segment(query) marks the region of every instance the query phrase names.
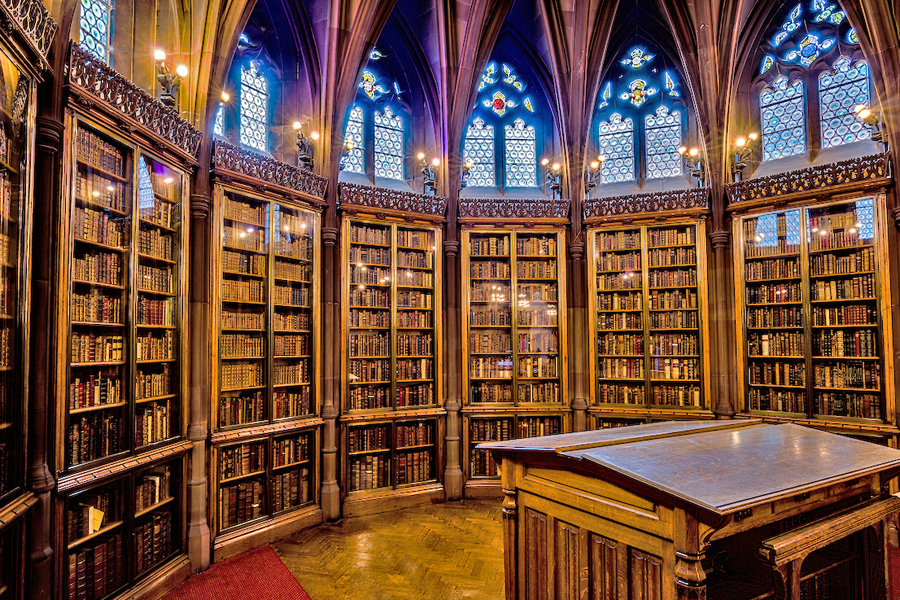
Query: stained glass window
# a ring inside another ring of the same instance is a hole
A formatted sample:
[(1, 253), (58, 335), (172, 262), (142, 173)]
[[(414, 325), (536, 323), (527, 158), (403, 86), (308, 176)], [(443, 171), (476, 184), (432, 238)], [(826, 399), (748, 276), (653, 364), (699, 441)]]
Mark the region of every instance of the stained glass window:
[(80, 44), (98, 58), (109, 64), (112, 21), (112, 0), (108, 2), (104, 0), (81, 0), (80, 39)]
[(363, 122), (364, 117), (362, 108), (358, 106), (354, 106), (350, 112), (345, 132), (345, 143), (352, 142), (353, 146), (348, 153), (344, 168), (348, 172), (365, 174)]
[(806, 119), (804, 86), (802, 80), (798, 78), (789, 83), (787, 77), (782, 75), (776, 78), (771, 85), (764, 88), (760, 94), (760, 120), (762, 127), (763, 160), (772, 160), (800, 154), (806, 151)]
[(645, 143), (647, 174), (647, 179), (653, 179), (677, 176), (681, 175), (682, 156), (676, 151), (681, 145), (681, 133), (682, 127), (680, 111), (670, 111), (664, 106), (660, 106), (653, 115), (646, 115), (645, 120)]
[(404, 163), (403, 122), (402, 117), (393, 113), (392, 109), (388, 105), (382, 113), (376, 111), (374, 115), (375, 157), (375, 176), (400, 180), (404, 180)]
[(494, 129), (492, 125), (486, 125), (483, 119), (477, 117), (468, 128), (464, 145), (464, 161), (472, 163), (469, 173), (468, 186), (496, 186), (495, 180)]
[(241, 74), (240, 123), (240, 143), (264, 152), (267, 152), (268, 114), (268, 101), (269, 97), (268, 82), (264, 75), (259, 71), (259, 65), (254, 61), (247, 67), (242, 67)]
[(526, 126), (524, 120), (516, 119), (513, 124), (505, 126), (505, 140), (506, 158), (505, 162), (506, 182), (506, 187), (533, 187), (537, 185), (536, 178), (536, 135), (534, 126)]
[(224, 121), (224, 107), (221, 103), (216, 109), (214, 125), (214, 134), (218, 136), (223, 136), (223, 138), (225, 134)]
[(871, 134), (870, 128), (856, 116), (854, 109), (858, 105), (869, 106), (870, 100), (868, 64), (862, 60), (853, 65), (848, 57), (840, 57), (834, 64), (832, 70), (821, 73), (818, 78), (819, 92), (821, 136), (824, 149), (870, 138)]
[(631, 181), (635, 180), (635, 145), (632, 119), (628, 118), (623, 119), (619, 113), (613, 113), (608, 120), (601, 122), (599, 126), (599, 141), (600, 151), (604, 158), (601, 169), (601, 183), (609, 183)]

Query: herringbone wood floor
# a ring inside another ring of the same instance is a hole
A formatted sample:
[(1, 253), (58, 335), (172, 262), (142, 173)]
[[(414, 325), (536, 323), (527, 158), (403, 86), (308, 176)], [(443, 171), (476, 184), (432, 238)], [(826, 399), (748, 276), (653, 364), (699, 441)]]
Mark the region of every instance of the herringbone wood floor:
[(313, 600), (347, 599), (352, 600), (398, 600), (407, 599), (460, 600), (464, 599), (499, 600), (503, 598), (503, 562), (501, 502), (469, 500), (439, 504), (370, 516), (346, 519), (336, 524), (324, 525), (271, 544)]

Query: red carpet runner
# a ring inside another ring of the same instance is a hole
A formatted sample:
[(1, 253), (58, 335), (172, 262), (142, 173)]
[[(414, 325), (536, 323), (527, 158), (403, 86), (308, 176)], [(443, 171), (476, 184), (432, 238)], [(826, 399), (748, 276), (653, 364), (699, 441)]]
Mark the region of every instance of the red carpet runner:
[(181, 585), (163, 598), (165, 600), (312, 600), (274, 551), (266, 545), (210, 567), (207, 571), (191, 577)]

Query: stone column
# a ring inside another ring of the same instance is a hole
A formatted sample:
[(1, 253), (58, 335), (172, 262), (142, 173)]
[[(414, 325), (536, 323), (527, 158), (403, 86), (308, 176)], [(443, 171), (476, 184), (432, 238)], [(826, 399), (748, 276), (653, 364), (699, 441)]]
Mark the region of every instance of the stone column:
[(710, 314), (712, 334), (710, 353), (713, 361), (712, 372), (716, 375), (711, 388), (716, 397), (713, 409), (719, 419), (731, 419), (735, 413), (731, 394), (738, 394), (734, 377), (736, 369), (736, 350), (733, 329), (730, 325), (733, 321), (734, 302), (730, 276), (733, 268), (730, 249), (731, 243), (731, 233), (726, 229), (710, 232), (709, 237), (712, 254), (712, 268), (709, 294), (710, 302)]
[(445, 260), (444, 269), (444, 330), (445, 334), (443, 354), (444, 362), (443, 375), (446, 381), (447, 394), (445, 398), (446, 419), (444, 484), (446, 500), (457, 500), (462, 498), (464, 480), (461, 465), (461, 414), (460, 364), (459, 359), (461, 338), (459, 334), (461, 327), (459, 316), (459, 292), (460, 278), (458, 258), (460, 244), (458, 240), (445, 240), (444, 245)]
[(341, 503), (337, 469), (338, 433), (337, 418), (339, 414), (338, 406), (340, 395), (339, 384), (340, 380), (339, 365), (340, 332), (341, 328), (337, 287), (334, 281), (339, 281), (340, 273), (337, 244), (340, 230), (336, 227), (326, 226), (322, 228), (323, 250), (323, 333), (323, 370), (321, 415), (325, 422), (322, 435), (322, 468), (321, 505), (326, 522), (340, 519)]
[(589, 372), (588, 366), (590, 347), (590, 336), (588, 335), (590, 319), (586, 309), (587, 291), (585, 277), (585, 262), (584, 258), (585, 246), (583, 235), (569, 242), (569, 264), (568, 275), (569, 281), (568, 306), (560, 308), (567, 310), (569, 315), (568, 327), (570, 358), (568, 366), (572, 417), (572, 431), (584, 431), (588, 429), (588, 418), (587, 411), (590, 394), (589, 389)]

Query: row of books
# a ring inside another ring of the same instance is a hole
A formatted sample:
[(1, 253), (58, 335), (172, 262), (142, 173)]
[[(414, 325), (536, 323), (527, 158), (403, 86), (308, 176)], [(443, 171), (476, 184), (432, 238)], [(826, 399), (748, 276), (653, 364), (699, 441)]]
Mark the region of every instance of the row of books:
[(555, 381), (537, 383), (520, 383), (517, 387), (517, 401), (520, 403), (558, 403), (561, 401), (560, 396), (560, 384)]
[(312, 265), (305, 263), (298, 263), (281, 260), (275, 260), (275, 278), (284, 278), (292, 280), (307, 282), (311, 282), (312, 278)]
[(134, 531), (134, 549), (137, 573), (142, 573), (166, 558), (172, 553), (173, 532), (172, 513), (168, 511), (163, 511), (151, 515), (146, 519), (136, 525)]
[(557, 243), (555, 237), (549, 237), (545, 236), (537, 237), (531, 237), (517, 236), (516, 243), (516, 253), (520, 256), (556, 256)]
[(143, 290), (169, 293), (173, 293), (173, 273), (171, 267), (158, 268), (149, 265), (139, 264), (137, 277), (138, 289)]
[(531, 301), (554, 302), (558, 300), (557, 287), (556, 283), (518, 283), (517, 288), (517, 297), (521, 300)]
[(312, 260), (313, 256), (313, 244), (312, 239), (308, 237), (296, 238), (279, 232), (274, 241), (274, 251), (278, 256), (291, 258), (308, 261)]
[(408, 452), (398, 453), (396, 460), (397, 464), (397, 485), (401, 485), (428, 481), (434, 479), (433, 468), (434, 457), (433, 452), (429, 450), (424, 451)]
[(844, 305), (836, 307), (813, 307), (812, 312), (812, 326), (864, 325), (876, 325), (878, 321), (876, 307), (870, 304), (859, 304), (855, 305)]
[(700, 378), (700, 364), (698, 359), (688, 358), (661, 358), (657, 357), (650, 359), (649, 368), (650, 366), (651, 379), (682, 380), (695, 380)]
[(376, 489), (390, 486), (391, 461), (389, 456), (383, 455), (367, 455), (358, 457), (351, 457), (349, 467), (349, 483), (350, 491), (359, 491)]
[(311, 355), (311, 339), (309, 335), (276, 335), (274, 339), (274, 357), (292, 357), (307, 356)]
[(509, 279), (511, 276), (511, 270), (508, 262), (496, 261), (470, 261), (470, 271), (469, 276), (474, 279)]
[(124, 183), (117, 181), (93, 171), (79, 170), (77, 176), (75, 194), (77, 199), (94, 204), (103, 206), (124, 213), (129, 211), (130, 198), (128, 198), (128, 191)]
[(513, 375), (513, 367), (511, 359), (507, 358), (485, 357), (469, 357), (469, 376), (475, 378), (506, 378), (511, 379)]
[(853, 331), (843, 330), (813, 331), (813, 353), (817, 356), (840, 357), (873, 357), (878, 356), (877, 333), (873, 328), (868, 330), (857, 330)]
[(295, 437), (275, 438), (273, 446), (273, 466), (278, 467), (302, 461), (308, 460), (310, 455), (309, 451), (310, 437), (306, 435), (300, 435)]
[(696, 252), (695, 248), (669, 248), (661, 250), (650, 250), (648, 254), (650, 268), (659, 267), (695, 265), (697, 261)]
[(173, 390), (171, 378), (171, 370), (169, 364), (163, 364), (158, 370), (149, 368), (139, 369), (135, 378), (135, 396), (136, 400), (157, 397), (172, 394)]
[[(380, 409), (389, 407), (391, 400), (389, 387), (368, 387), (359, 386), (350, 388), (348, 396), (348, 405), (350, 410), (361, 410)], [(399, 390), (404, 388), (397, 388)]]
[(857, 228), (862, 226), (857, 215), (855, 210), (852, 209), (848, 212), (835, 214), (815, 215), (817, 216), (809, 215), (808, 220), (808, 225), (811, 232), (816, 233), (825, 230)]
[(220, 315), (221, 327), (224, 329), (265, 329), (265, 314), (261, 312), (243, 312), (223, 309)]
[(172, 234), (165, 234), (156, 228), (142, 229), (139, 232), (138, 245), (138, 252), (145, 255), (168, 260), (174, 260), (173, 249), (173, 238)]
[(418, 270), (411, 270), (407, 269), (404, 273), (398, 273), (398, 286), (404, 287), (433, 287), (434, 283), (434, 275), (430, 272)]
[(470, 306), (469, 317), (471, 326), (497, 326), (506, 327), (510, 326), (512, 321), (511, 310), (508, 306), (499, 308), (491, 306), (479, 305)]
[(816, 392), (816, 414), (857, 418), (876, 419), (882, 419), (880, 396), (875, 394), (836, 392)]
[(699, 355), (700, 351), (700, 344), (697, 334), (651, 334), (649, 341), (650, 352), (651, 356), (668, 356), (691, 355)]
[(759, 258), (787, 254), (800, 254), (800, 247), (799, 243), (788, 243), (785, 239), (780, 239), (773, 243), (769, 240), (766, 240), (765, 244), (761, 244), (751, 241), (755, 238), (746, 238), (752, 240), (745, 244), (744, 253), (745, 258)]
[(225, 529), (261, 517), (265, 512), (265, 485), (259, 481), (254, 480), (219, 488), (219, 530)]
[(650, 247), (659, 246), (668, 246), (694, 244), (696, 241), (696, 231), (694, 226), (686, 226), (686, 227), (670, 229), (658, 229), (648, 228), (647, 232), (648, 238), (648, 243)]
[(510, 287), (503, 282), (490, 282), (486, 283), (478, 282), (472, 282), (470, 286), (470, 300), (477, 302), (510, 302)]
[(396, 406), (398, 409), (408, 407), (430, 406), (435, 404), (434, 389), (434, 384), (429, 382), (412, 385), (398, 386), (396, 393)]
[(624, 272), (626, 273), (606, 274), (599, 274), (597, 277), (597, 288), (601, 291), (615, 291), (633, 289), (640, 289), (642, 286), (640, 272)]
[(613, 250), (640, 249), (641, 245), (641, 235), (640, 231), (617, 231), (615, 232), (602, 232), (598, 233), (595, 239), (597, 248), (601, 250)]
[(222, 266), (223, 270), (231, 272), (241, 273), (251, 275), (265, 275), (266, 271), (266, 262), (267, 258), (265, 255), (251, 254), (224, 249), (221, 254)]
[(869, 361), (847, 361), (834, 364), (828, 363), (818, 363), (813, 366), (813, 379), (815, 387), (834, 388), (858, 388), (874, 390), (879, 390), (881, 386), (881, 371), (879, 362)]
[(109, 214), (103, 211), (75, 206), (72, 221), (72, 234), (75, 239), (98, 243), (110, 246), (119, 247), (125, 244), (126, 238), (123, 220), (111, 218)]
[(219, 447), (219, 474), (221, 479), (226, 479), (263, 471), (266, 467), (266, 458), (267, 450), (265, 442), (249, 442), (233, 446)]
[(750, 388), (749, 393), (749, 402), (750, 410), (802, 413), (806, 413), (806, 399), (805, 392), (801, 391), (794, 391), (771, 388)]
[(434, 327), (434, 317), (432, 312), (420, 311), (397, 311), (397, 326), (403, 328), (419, 328), (428, 329)]
[(605, 333), (607, 334), (599, 334), (597, 338), (597, 353), (601, 355), (644, 355), (643, 335), (638, 335)]
[(310, 382), (309, 359), (304, 359), (292, 364), (285, 364), (275, 363), (273, 371), (273, 385), (279, 385), (302, 384)]
[(413, 230), (397, 228), (397, 246), (404, 247), (410, 249), (430, 250), (435, 251), (432, 232), (417, 230)]
[(684, 270), (686, 269), (677, 269), (673, 270), (664, 270), (650, 271), (648, 274), (648, 285), (651, 289), (655, 288), (674, 287), (693, 287), (697, 286), (697, 273), (696, 269)]
[(261, 358), (265, 356), (266, 348), (266, 339), (260, 335), (237, 334), (220, 334), (219, 339), (220, 354), (222, 358)]
[(750, 286), (748, 285), (746, 289), (746, 300), (748, 304), (776, 304), (786, 302), (798, 302), (802, 301), (802, 296), (801, 285), (798, 283), (781, 283), (777, 284), (767, 284)]
[(73, 332), (71, 336), (71, 354), (70, 359), (72, 363), (117, 362), (124, 360), (124, 339), (122, 335), (100, 335), (92, 333), (83, 333)]
[(69, 381), (69, 410), (120, 403), (124, 401), (122, 381), (117, 374), (113, 376), (105, 375), (99, 371), (95, 374), (78, 374)]
[(237, 200), (232, 197), (226, 197), (223, 202), (223, 208), (224, 218), (231, 220), (237, 220), (258, 225), (264, 227), (267, 220), (267, 207), (266, 203), (259, 204)]
[(638, 249), (633, 253), (609, 253), (605, 254), (601, 253), (597, 258), (596, 263), (596, 268), (598, 272), (618, 271), (641, 271), (641, 255)]
[(306, 214), (298, 215), (293, 214), (284, 207), (280, 206), (276, 206), (275, 221), (276, 228), (281, 231), (295, 233), (299, 235), (306, 235), (308, 229), (313, 222), (310, 216)]
[(606, 314), (602, 313), (597, 316), (597, 326), (599, 331), (608, 330), (643, 330), (643, 319), (641, 313), (616, 313)]
[(374, 357), (372, 356), (385, 357), (389, 357), (391, 353), (391, 340), (389, 335), (385, 333), (351, 333), (349, 340), (349, 353), (351, 357), (361, 356)]
[(353, 427), (348, 430), (348, 451), (351, 453), (365, 451), (380, 450), (390, 448), (391, 440), (391, 425), (375, 425), (364, 427)]
[(700, 407), (701, 394), (700, 387), (696, 385), (684, 386), (660, 385), (654, 385), (651, 390), (652, 394), (652, 404), (660, 406), (693, 407)]
[(637, 385), (626, 385), (600, 382), (597, 387), (597, 399), (598, 403), (610, 403), (636, 405), (645, 404), (645, 389), (643, 384)]
[(492, 454), (488, 451), (472, 449), (471, 453), (470, 464), (470, 477), (495, 477), (499, 476), (499, 466), (495, 461)]
[(397, 294), (397, 307), (402, 308), (416, 308), (426, 310), (430, 310), (433, 308), (432, 299), (432, 294), (423, 292), (402, 291)]
[(309, 415), (314, 412), (311, 407), (311, 397), (310, 388), (307, 386), (296, 391), (286, 392), (277, 391), (273, 393), (273, 400), (274, 418), (279, 419)]
[(425, 252), (413, 251), (406, 251), (400, 250), (397, 254), (397, 264), (399, 268), (412, 267), (424, 269), (434, 269), (434, 253), (430, 250)]
[(669, 309), (680, 309), (691, 308), (696, 309), (698, 306), (698, 296), (697, 292), (689, 290), (668, 291), (664, 292), (654, 290), (650, 292), (648, 299), (649, 308), (652, 310)]
[(598, 310), (612, 311), (627, 310), (641, 311), (643, 307), (641, 292), (631, 292), (633, 293), (615, 294), (607, 294), (609, 293), (598, 294), (597, 303)]
[(470, 256), (474, 257), (481, 256), (509, 256), (510, 252), (510, 237), (506, 235), (501, 236), (494, 236), (476, 237), (474, 236), (470, 238)]
[(117, 483), (112, 485), (99, 488), (74, 496), (69, 500), (66, 515), (67, 542), (70, 544), (92, 534), (109, 525), (123, 519), (123, 500), (120, 487)]
[(122, 271), (122, 258), (119, 254), (99, 251), (89, 251), (73, 255), (73, 279), (93, 283), (113, 285), (121, 285)]
[(145, 204), (145, 198), (141, 197), (139, 203), (139, 217), (142, 221), (170, 229), (178, 225), (173, 221), (173, 216), (176, 216), (175, 207), (172, 203), (163, 201), (154, 201), (151, 197)]
[(106, 141), (96, 134), (83, 128), (78, 128), (76, 135), (76, 151), (77, 159), (89, 166), (93, 166), (123, 178), (126, 176), (126, 164), (124, 151)]
[(272, 508), (273, 512), (279, 512), (283, 510), (304, 504), (310, 501), (310, 468), (300, 468), (281, 473), (275, 474), (273, 478)]
[(383, 227), (364, 225), (355, 225), (350, 228), (350, 243), (360, 243), (386, 245), (390, 245), (391, 242), (390, 227)]
[(747, 326), (751, 328), (790, 327), (803, 327), (803, 312), (802, 307), (782, 306), (768, 308), (751, 308), (747, 310)]
[(804, 362), (790, 361), (778, 361), (772, 362), (752, 361), (749, 366), (749, 380), (751, 384), (806, 386), (806, 366)]
[(219, 399), (217, 409), (217, 421), (219, 428), (258, 422), (265, 419), (265, 402), (263, 392), (258, 390), (250, 392), (244, 392), (239, 395), (223, 394)]
[(354, 309), (349, 312), (348, 323), (348, 327), (378, 327), (389, 328), (391, 325), (391, 316), (390, 312), (382, 310), (372, 310)]
[(155, 505), (171, 497), (172, 487), (172, 481), (171, 468), (168, 465), (156, 467), (145, 473), (136, 481), (135, 488), (135, 511), (138, 512)]
[(799, 257), (788, 259), (780, 258), (749, 262), (745, 264), (745, 277), (747, 282), (770, 280), (784, 278), (800, 278), (801, 276)]
[(223, 229), (223, 243), (227, 248), (245, 250), (249, 250), (255, 252), (265, 252), (265, 245), (266, 239), (264, 230), (243, 225), (235, 226), (226, 225)]
[(524, 278), (547, 279), (557, 277), (557, 268), (556, 261), (527, 261), (521, 260), (516, 262), (516, 274), (517, 278)]
[(559, 362), (557, 357), (553, 356), (527, 356), (518, 358), (518, 377), (538, 378), (559, 377)]
[(222, 292), (223, 300), (227, 301), (246, 302), (265, 302), (265, 289), (264, 282), (257, 280), (240, 280), (222, 279)]
[(644, 360), (641, 358), (604, 358), (597, 361), (598, 378), (625, 379), (642, 379), (644, 376)]
[(537, 327), (557, 327), (557, 309), (555, 305), (548, 305), (541, 307), (532, 304), (527, 310), (518, 310), (516, 321), (518, 326)]
[(99, 537), (94, 543), (69, 553), (67, 559), (68, 568), (66, 594), (68, 600), (100, 600), (124, 585), (127, 577), (122, 536), (121, 531), (112, 535)]
[(397, 448), (430, 444), (434, 443), (434, 427), (433, 423), (420, 422), (413, 424), (397, 424)]
[(433, 368), (433, 360), (429, 358), (421, 358), (417, 359), (400, 359), (396, 361), (397, 369), (397, 380), (416, 380), (431, 379), (434, 377)]
[(311, 315), (306, 312), (275, 312), (273, 316), (273, 324), (275, 332), (283, 331), (306, 332), (311, 331)]
[(349, 295), (349, 303), (351, 307), (388, 308), (390, 308), (390, 294), (389, 290), (368, 288), (362, 289), (358, 288), (351, 288)]
[(699, 322), (697, 311), (677, 311), (679, 312), (664, 313), (654, 312), (650, 314), (650, 329), (697, 329)]
[(137, 325), (170, 326), (175, 326), (175, 305), (174, 298), (159, 300), (143, 297), (137, 301)]
[(512, 353), (511, 336), (507, 333), (472, 333), (469, 337), (469, 351), (473, 353)]
[(748, 336), (748, 348), (750, 357), (785, 356), (795, 357), (804, 355), (803, 333), (783, 332), (760, 333), (750, 332)]
[[(367, 247), (351, 246), (349, 252), (349, 262), (355, 264), (359, 267), (364, 264), (369, 265), (382, 265), (389, 268), (391, 261), (391, 251), (389, 248)], [(410, 257), (422, 257), (422, 253), (406, 252), (405, 254)], [(402, 266), (418, 266), (412, 264)]]
[(469, 391), (469, 403), (509, 403), (513, 402), (512, 386), (507, 383), (476, 382), (470, 384)]
[(852, 253), (840, 255), (830, 254), (812, 255), (809, 261), (810, 275), (818, 276), (838, 274), (849, 274), (874, 271), (877, 265), (873, 247), (867, 247)]
[(518, 438), (527, 438), (561, 433), (562, 428), (561, 418), (554, 416), (552, 417), (520, 417), (518, 425)]
[(810, 251), (821, 251), (846, 248), (865, 245), (874, 243), (872, 238), (863, 238), (858, 230), (838, 231), (830, 231), (820, 230), (818, 233), (825, 235), (812, 235), (809, 245)]
[(167, 400), (141, 405), (135, 410), (135, 446), (140, 447), (165, 440), (171, 437), (170, 422), (175, 420), (172, 414), (172, 400)]
[(398, 356), (429, 356), (433, 354), (434, 350), (434, 335), (430, 333), (398, 333), (396, 336), (396, 350)]
[(232, 389), (237, 389), (264, 385), (265, 369), (264, 365), (257, 363), (227, 363), (221, 365), (221, 387), (223, 390)]
[(122, 323), (122, 301), (120, 296), (107, 294), (95, 288), (85, 293), (73, 292), (71, 296), (71, 308), (70, 317), (73, 322), (107, 323)]
[(81, 415), (76, 419), (71, 419), (68, 430), (67, 459), (68, 467), (96, 460), (119, 452), (122, 448), (121, 442), (124, 438), (124, 426), (125, 422), (117, 412), (105, 412)]
[(876, 294), (876, 283), (874, 274), (869, 274), (848, 279), (834, 280), (818, 280), (811, 287), (811, 300), (815, 301), (874, 298)]

